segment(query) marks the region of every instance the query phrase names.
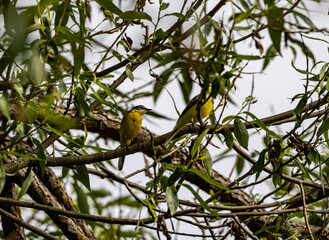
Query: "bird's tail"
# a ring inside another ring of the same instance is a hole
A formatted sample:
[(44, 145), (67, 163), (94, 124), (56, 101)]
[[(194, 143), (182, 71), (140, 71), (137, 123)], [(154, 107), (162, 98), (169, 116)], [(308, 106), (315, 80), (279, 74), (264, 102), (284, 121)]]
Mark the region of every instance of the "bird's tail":
[(164, 144), (165, 148), (166, 147), (169, 145), (170, 141), (174, 139), (177, 134), (182, 128), (183, 127), (176, 129), (173, 130), (167, 138)]
[(125, 156), (119, 158), (118, 166), (118, 170), (120, 170), (120, 172), (123, 168), (124, 160), (125, 160)]

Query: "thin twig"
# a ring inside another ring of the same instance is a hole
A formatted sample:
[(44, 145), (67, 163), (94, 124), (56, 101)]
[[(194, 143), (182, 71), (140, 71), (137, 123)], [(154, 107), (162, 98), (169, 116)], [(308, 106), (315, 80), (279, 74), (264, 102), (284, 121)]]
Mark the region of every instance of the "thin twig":
[(308, 220), (307, 213), (306, 203), (305, 196), (306, 198), (304, 190), (303, 185), (302, 183), (299, 184), (300, 188), (302, 197), (303, 205), (303, 210), (305, 223), (310, 236), (312, 240), (314, 240), (313, 234), (312, 234)]

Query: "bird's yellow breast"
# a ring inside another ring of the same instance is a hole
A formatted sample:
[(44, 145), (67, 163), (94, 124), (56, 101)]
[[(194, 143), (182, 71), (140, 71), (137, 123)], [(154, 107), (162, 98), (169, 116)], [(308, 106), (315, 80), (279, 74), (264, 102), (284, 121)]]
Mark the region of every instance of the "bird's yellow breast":
[(124, 115), (124, 116), (121, 123), (120, 130), (120, 141), (121, 145), (130, 145), (131, 141), (136, 137), (141, 128), (142, 120), (142, 114), (136, 111), (131, 111)]
[[(200, 118), (202, 119), (208, 116), (211, 112), (213, 108), (213, 101), (214, 101), (212, 97), (210, 97), (207, 102), (200, 107)], [(198, 114), (196, 110), (195, 111), (196, 114), (193, 116), (192, 121), (193, 123), (197, 123), (199, 121), (198, 118)]]

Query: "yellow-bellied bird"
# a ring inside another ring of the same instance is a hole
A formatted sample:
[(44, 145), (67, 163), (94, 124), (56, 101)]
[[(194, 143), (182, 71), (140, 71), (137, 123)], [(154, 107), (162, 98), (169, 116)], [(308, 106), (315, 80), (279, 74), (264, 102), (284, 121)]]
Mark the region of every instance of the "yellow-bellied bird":
[(198, 95), (193, 98), (186, 107), (181, 114), (174, 128), (171, 133), (167, 138), (164, 144), (166, 147), (168, 144), (182, 128), (190, 122), (197, 123), (199, 120), (198, 116), (202, 119), (206, 118), (212, 112), (214, 99), (211, 96), (209, 92), (208, 92), (205, 99), (203, 99), (201, 94)]
[[(132, 140), (137, 136), (141, 128), (142, 122), (142, 115), (151, 110), (141, 105), (139, 105), (134, 107), (128, 112), (123, 116), (120, 126), (120, 141), (121, 147), (126, 147), (131, 144)], [(122, 170), (124, 162), (125, 156), (119, 158), (119, 162), (118, 167), (119, 170)]]

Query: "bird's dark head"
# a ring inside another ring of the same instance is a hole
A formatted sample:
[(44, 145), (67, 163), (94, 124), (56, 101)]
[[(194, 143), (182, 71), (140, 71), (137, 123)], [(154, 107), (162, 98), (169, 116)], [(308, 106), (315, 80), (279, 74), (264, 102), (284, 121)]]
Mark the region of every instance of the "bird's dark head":
[(143, 114), (153, 109), (149, 109), (142, 105), (138, 105), (134, 107), (130, 110), (133, 111), (135, 111), (140, 113)]

